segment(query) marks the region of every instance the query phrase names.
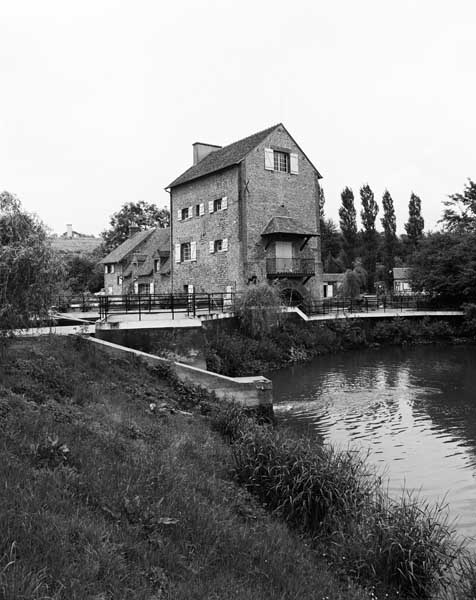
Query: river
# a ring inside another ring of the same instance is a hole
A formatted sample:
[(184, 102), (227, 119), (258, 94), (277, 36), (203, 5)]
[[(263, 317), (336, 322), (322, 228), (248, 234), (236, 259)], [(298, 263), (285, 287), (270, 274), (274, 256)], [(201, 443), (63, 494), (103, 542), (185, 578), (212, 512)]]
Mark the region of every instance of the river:
[(342, 353), (318, 358), (309, 363), (290, 367), (267, 375), (273, 382), (276, 415), (279, 421), (323, 442), (343, 447), (358, 447), (369, 453), (369, 459), (385, 477), (391, 495), (399, 495), (403, 488), (419, 491), (421, 497), (434, 501), (443, 499), (447, 502), (450, 519), (454, 521), (457, 532), (472, 539), (469, 544), (476, 549), (476, 346), (420, 346), (407, 348), (391, 347)]

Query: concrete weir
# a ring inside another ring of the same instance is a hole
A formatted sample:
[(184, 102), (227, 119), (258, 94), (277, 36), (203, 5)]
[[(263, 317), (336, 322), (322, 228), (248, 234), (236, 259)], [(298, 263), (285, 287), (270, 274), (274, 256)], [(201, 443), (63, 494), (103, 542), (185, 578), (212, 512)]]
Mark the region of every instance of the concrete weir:
[(117, 357), (138, 357), (151, 366), (158, 365), (171, 364), (178, 378), (185, 382), (200, 386), (211, 392), (215, 393), (218, 398), (229, 401), (233, 400), (245, 408), (267, 412), (272, 412), (273, 403), (272, 392), (272, 382), (263, 376), (243, 377), (229, 377), (179, 362), (171, 362), (166, 359), (131, 348), (96, 338), (85, 338), (99, 350)]

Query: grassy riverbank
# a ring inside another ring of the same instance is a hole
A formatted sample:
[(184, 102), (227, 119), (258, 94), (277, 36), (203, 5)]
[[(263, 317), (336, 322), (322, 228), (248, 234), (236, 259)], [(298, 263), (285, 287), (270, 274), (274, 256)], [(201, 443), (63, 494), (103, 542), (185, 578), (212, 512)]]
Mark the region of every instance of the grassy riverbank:
[(300, 323), (287, 319), (269, 330), (265, 336), (258, 337), (250, 335), (244, 330), (228, 331), (217, 328), (208, 337), (206, 360), (208, 369), (228, 376), (242, 376), (259, 374), (297, 362), (304, 362), (319, 356), (349, 350), (387, 345), (405, 345), (465, 341), (474, 341), (476, 337), (476, 319), (472, 314), (461, 323), (456, 324), (449, 321), (430, 318), (421, 319), (397, 317), (383, 320), (336, 319), (332, 321)]
[(201, 393), (171, 382), (166, 373), (152, 372), (139, 363), (112, 360), (71, 339), (55, 338), (14, 341), (0, 363), (0, 562), (0, 600), (70, 600), (90, 598), (96, 600), (221, 599), (323, 599), (360, 600), (375, 598), (374, 593), (346, 580), (345, 569), (338, 576), (306, 538), (269, 514), (249, 492), (232, 480), (233, 450), (209, 425), (209, 417), (201, 414), (210, 404)]
[[(359, 455), (319, 448), (252, 420), (237, 407), (219, 404), (208, 394), (179, 383), (168, 368), (150, 369), (139, 361), (112, 360), (82, 340), (51, 337), (13, 342), (0, 366), (0, 600), (57, 600), (262, 599), (374, 600), (388, 598), (449, 598), (467, 600), (475, 597), (473, 560), (460, 549), (437, 511), (407, 496), (397, 503), (390, 501)], [(459, 568), (459, 583), (448, 574), (450, 562)], [(447, 596), (435, 593), (440, 583), (446, 586)]]

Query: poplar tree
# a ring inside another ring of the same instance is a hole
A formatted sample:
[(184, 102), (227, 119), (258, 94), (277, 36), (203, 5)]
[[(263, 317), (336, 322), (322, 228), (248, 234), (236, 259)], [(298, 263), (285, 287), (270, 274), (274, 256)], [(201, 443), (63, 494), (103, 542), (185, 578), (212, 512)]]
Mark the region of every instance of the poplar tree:
[(385, 273), (384, 278), (388, 289), (391, 289), (393, 284), (393, 269), (395, 265), (395, 257), (397, 240), (396, 229), (396, 218), (393, 200), (388, 190), (385, 190), (382, 198), (383, 214), (381, 221), (384, 235), (383, 238), (383, 260)]
[(360, 190), (361, 204), (362, 208), (360, 214), (363, 228), (362, 235), (362, 260), (363, 266), (367, 273), (367, 287), (368, 291), (373, 291), (376, 267), (377, 249), (377, 233), (375, 227), (375, 223), (379, 208), (374, 196), (373, 192), (367, 183)]
[(339, 210), (340, 227), (343, 238), (343, 251), (345, 255), (345, 265), (348, 269), (352, 267), (356, 255), (357, 239), (357, 234), (356, 211), (354, 204), (354, 195), (352, 190), (348, 187), (345, 187), (341, 194), (341, 206)]
[(411, 252), (415, 251), (423, 237), (424, 224), (424, 220), (421, 213), (421, 199), (412, 192), (409, 204), (409, 217), (408, 222), (404, 225), (408, 240), (408, 244)]

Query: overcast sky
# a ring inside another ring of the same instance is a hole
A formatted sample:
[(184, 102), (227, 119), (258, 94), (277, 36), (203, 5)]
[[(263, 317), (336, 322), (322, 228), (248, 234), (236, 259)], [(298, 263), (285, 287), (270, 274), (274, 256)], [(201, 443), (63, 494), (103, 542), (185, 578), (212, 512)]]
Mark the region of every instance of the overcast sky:
[(472, 0), (271, 0), (178, 0), (174, 2), (133, 0), (0, 0), (0, 187), (18, 195), (26, 209), (37, 213), (54, 232), (63, 233), (67, 222), (80, 232), (97, 234), (108, 226), (109, 217), (126, 202), (142, 200), (167, 206), (169, 196), (163, 189), (192, 163), (192, 143), (196, 141), (225, 145), (281, 121), (323, 175), (327, 215), (337, 220), (342, 187), (353, 187), (359, 211), (359, 186), (369, 182), (379, 202), (386, 186), (396, 203), (398, 229), (403, 231), (411, 190), (421, 196), (426, 229), (435, 229), (445, 195), (462, 190), (467, 177), (476, 178), (476, 33), (476, 2)]

